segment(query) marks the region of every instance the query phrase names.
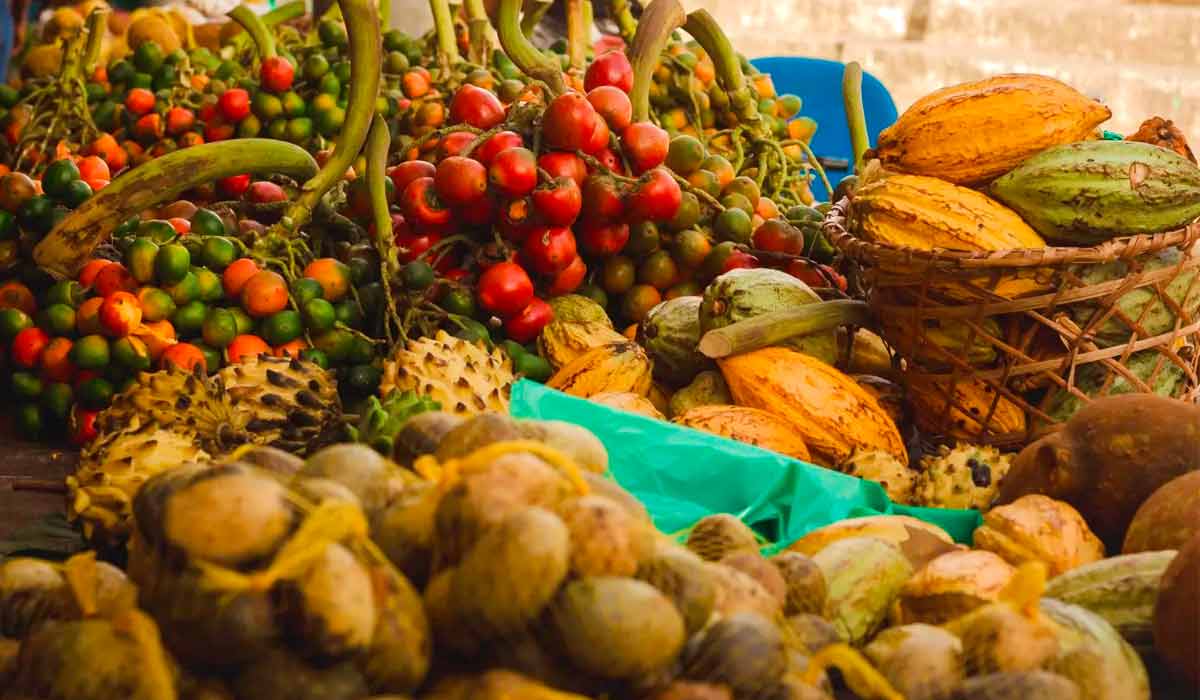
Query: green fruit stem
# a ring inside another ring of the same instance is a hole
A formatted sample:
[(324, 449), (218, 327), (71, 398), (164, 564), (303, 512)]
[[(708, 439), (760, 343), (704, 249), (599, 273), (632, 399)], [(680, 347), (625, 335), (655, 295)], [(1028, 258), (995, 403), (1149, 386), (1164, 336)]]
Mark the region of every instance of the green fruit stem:
[(716, 359), (743, 353), (778, 344), (791, 338), (823, 332), (842, 326), (869, 326), (872, 322), (866, 302), (847, 300), (832, 300), (807, 304), (794, 308), (764, 314), (709, 331), (700, 339), (699, 352), (710, 358)]
[(379, 0), (378, 8), (381, 28), (390, 28), (391, 22), (391, 14), (392, 4), (391, 0)]
[(862, 70), (860, 64), (852, 61), (846, 65), (842, 86), (843, 101), (852, 144), (853, 158), (852, 164), (854, 172), (858, 172), (861, 168), (864, 155), (869, 147), (869, 140), (862, 97)]
[(468, 58), (471, 63), (482, 66), (486, 65), (487, 58), (490, 53), (488, 37), (491, 27), (483, 0), (465, 0), (465, 8), (468, 20), (469, 50)]
[(301, 0), (280, 5), (268, 12), (261, 15), (261, 19), (264, 25), (271, 27), (300, 17), (305, 14), (305, 3)]
[(637, 27), (629, 55), (634, 74), (633, 86), (630, 96), (633, 108), (632, 117), (634, 122), (648, 121), (650, 116), (649, 92), (653, 79), (653, 74), (674, 30), (683, 25), (686, 18), (682, 7), (678, 0), (655, 0), (645, 11)]
[(521, 29), (520, 14), (522, 0), (500, 0), (497, 19), (499, 39), (502, 47), (514, 64), (527, 75), (546, 84), (552, 96), (561, 95), (566, 89), (565, 80), (558, 64), (535, 47)]
[(571, 70), (582, 73), (585, 67), (590, 25), (586, 23), (586, 16), (583, 0), (566, 0), (567, 40), (569, 63)]
[(741, 122), (748, 123), (758, 122), (760, 119), (755, 98), (751, 89), (747, 84), (742, 69), (741, 62), (729, 39), (713, 17), (705, 10), (697, 10), (688, 15), (684, 28), (705, 50), (714, 63), (717, 81), (729, 96), (731, 109)]
[(377, 8), (374, 0), (339, 0), (339, 6), (345, 20), (350, 48), (351, 81), (345, 119), (331, 156), (319, 173), (303, 185), (302, 191), (290, 207), (278, 226), (283, 228), (286, 221), (287, 233), (298, 230), (310, 220), (322, 197), (343, 178), (363, 148), (375, 113), (381, 78), (381, 34)]
[(58, 279), (69, 279), (83, 266), (98, 244), (107, 238), (115, 228), (136, 214), (172, 200), (186, 190), (223, 178), (245, 173), (282, 174), (299, 179), (311, 177), (318, 172), (315, 160), (302, 147), (271, 139), (238, 139), (210, 143), (179, 150), (148, 162), (123, 174), (86, 201), (58, 224), (34, 249), (33, 256), (36, 263)]
[(90, 76), (100, 59), (104, 35), (107, 33), (106, 19), (110, 10), (103, 8), (96, 8), (88, 15), (86, 23), (86, 34), (87, 38), (83, 53), (82, 66), (87, 76)]
[(395, 320), (403, 333), (392, 292), (389, 265), (395, 257), (391, 233), (392, 227), (385, 182), (388, 155), (391, 144), (391, 135), (386, 120), (377, 113), (373, 119), (366, 146), (366, 175), (376, 233), (375, 240), (380, 259), (380, 273), (388, 315), (384, 323), (386, 337), (390, 348), (394, 341), (391, 321)]
[(520, 25), (522, 33), (528, 38), (532, 37), (535, 29), (549, 10), (554, 5), (554, 0), (532, 0), (532, 7), (520, 18)]
[(461, 61), (458, 51), (452, 15), (448, 0), (429, 0), (430, 5), (434, 20), (437, 43), (437, 54), (438, 64), (444, 71)]
[(260, 60), (276, 56), (277, 52), (275, 37), (255, 12), (246, 5), (239, 5), (229, 12), (228, 16), (240, 25), (247, 33), (255, 44)]
[(612, 0), (610, 7), (613, 16), (618, 26), (619, 34), (626, 43), (632, 43), (635, 37), (638, 25), (637, 21), (634, 17), (630, 8), (629, 0)]

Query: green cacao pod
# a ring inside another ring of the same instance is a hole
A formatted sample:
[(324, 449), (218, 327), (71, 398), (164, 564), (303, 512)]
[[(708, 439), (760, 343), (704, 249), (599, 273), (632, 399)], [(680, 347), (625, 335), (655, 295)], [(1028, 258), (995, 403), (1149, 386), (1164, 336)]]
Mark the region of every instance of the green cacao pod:
[(661, 302), (650, 310), (638, 327), (638, 341), (646, 350), (653, 361), (653, 373), (655, 378), (675, 386), (687, 384), (701, 371), (715, 369), (715, 363), (698, 351), (698, 345), (701, 335), (699, 315), (702, 299), (698, 296), (682, 296)]
[(1090, 245), (1121, 236), (1159, 232), (1180, 228), (1200, 216), (1200, 168), (1180, 155), (1164, 148), (1139, 142), (1098, 140), (1081, 142), (1050, 148), (1029, 159), (1012, 171), (994, 181), (989, 190), (993, 196), (1014, 210), (1044, 237), (1071, 244)]
[(1052, 598), (1043, 598), (1040, 603), (1041, 612), (1054, 622), (1058, 633), (1058, 653), (1047, 669), (1073, 680), (1080, 689), (1082, 697), (1092, 700), (1151, 700), (1147, 670), (1137, 653), (1104, 618), (1080, 606), (1068, 604)]
[(1046, 587), (1045, 596), (1082, 607), (1102, 617), (1137, 649), (1148, 651), (1153, 648), (1153, 629), (1154, 609), (1162, 576), (1176, 553), (1173, 549), (1112, 557), (1075, 568), (1052, 579)]
[[(1155, 350), (1145, 350), (1133, 354), (1125, 364), (1132, 374), (1144, 382), (1150, 383), (1154, 393), (1164, 397), (1176, 398), (1181, 392), (1187, 377), (1183, 370)], [(1103, 363), (1091, 363), (1077, 369), (1075, 383), (1077, 388), (1089, 397), (1099, 396), (1109, 372)], [(1085, 400), (1065, 391), (1060, 391), (1051, 402), (1046, 412), (1057, 421), (1066, 421), (1085, 405)], [(1124, 377), (1116, 375), (1104, 395), (1111, 396), (1136, 392), (1137, 388)], [(1150, 378), (1157, 368), (1157, 373), (1151, 383)]]
[[(1123, 294), (1114, 304), (1124, 317), (1135, 320), (1149, 338), (1173, 330), (1177, 317), (1174, 308), (1163, 300), (1154, 287), (1142, 287)], [(1165, 286), (1165, 295), (1193, 319), (1200, 309), (1200, 285), (1193, 285), (1197, 268), (1181, 270)], [(1124, 259), (1100, 265), (1080, 266), (1075, 272), (1085, 284), (1091, 285), (1113, 280), (1123, 279), (1134, 273), (1134, 266)], [(1093, 338), (1101, 348), (1125, 343), (1136, 331), (1114, 314), (1092, 329)], [(1184, 260), (1183, 252), (1176, 247), (1138, 258), (1140, 269), (1145, 273), (1177, 266)], [(1081, 303), (1070, 306), (1070, 313), (1075, 323), (1081, 327), (1087, 327), (1092, 315), (1101, 311), (1095, 304)]]
[[(806, 284), (785, 272), (768, 268), (732, 270), (716, 278), (705, 290), (700, 312), (700, 334), (767, 313), (821, 301), (820, 297)], [(811, 355), (829, 364), (833, 364), (837, 357), (836, 331), (793, 338), (784, 344), (800, 352)]]
[(727, 384), (719, 371), (712, 370), (699, 372), (688, 385), (681, 388), (672, 395), (669, 405), (671, 416), (679, 416), (696, 407), (710, 405), (728, 405), (734, 403)]
[(554, 320), (569, 323), (601, 323), (612, 329), (612, 322), (604, 308), (590, 298), (576, 294), (568, 294), (551, 298), (548, 302), (554, 313)]

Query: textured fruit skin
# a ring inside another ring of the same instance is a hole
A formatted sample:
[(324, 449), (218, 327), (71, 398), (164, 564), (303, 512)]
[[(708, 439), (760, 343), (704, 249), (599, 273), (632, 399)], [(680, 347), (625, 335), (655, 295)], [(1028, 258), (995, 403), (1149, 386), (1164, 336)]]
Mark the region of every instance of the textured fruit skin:
[(949, 696), (949, 700), (1084, 700), (1077, 685), (1063, 676), (1045, 671), (1035, 670), (992, 673), (969, 678)]
[[(1179, 395), (1182, 390), (1180, 385), (1186, 382), (1186, 374), (1183, 369), (1166, 359), (1154, 350), (1144, 350), (1131, 355), (1124, 363), (1128, 371), (1151, 388), (1156, 395), (1169, 398)], [(1106, 367), (1098, 363), (1091, 363), (1076, 370), (1075, 386), (1088, 397), (1098, 397), (1101, 391), (1106, 391), (1106, 396), (1115, 396), (1140, 391), (1123, 376), (1115, 376), (1111, 382), (1106, 381), (1109, 374)], [(1047, 408), (1047, 413), (1056, 420), (1065, 422), (1087, 405), (1083, 399), (1071, 393), (1059, 391)]]
[(609, 343), (622, 342), (626, 339), (612, 327), (610, 322), (598, 322), (594, 321), (574, 322), (563, 321), (557, 318), (545, 326), (537, 341), (538, 351), (555, 369), (561, 368), (593, 348)]
[(1136, 652), (1104, 618), (1080, 606), (1068, 604), (1052, 598), (1045, 598), (1040, 601), (1041, 612), (1058, 627), (1058, 652), (1048, 669), (1074, 681), (1086, 698), (1098, 700), (1151, 700), (1148, 675), (1141, 659)]
[(811, 457), (807, 447), (802, 440), (794, 431), (790, 423), (780, 417), (762, 410), (738, 406), (713, 405), (696, 407), (673, 419), (674, 423), (711, 433), (808, 462)]
[(979, 439), (983, 430), (982, 422), (990, 415), (987, 425), (987, 434), (999, 436), (1023, 433), (1026, 429), (1026, 416), (1019, 406), (1002, 396), (998, 400), (994, 391), (981, 380), (960, 376), (953, 389), (953, 404), (947, 401), (946, 380), (923, 375), (905, 374), (904, 381), (914, 420), (922, 431), (963, 440)]
[[(996, 348), (968, 324), (961, 321), (948, 320), (943, 322), (931, 319), (922, 324), (923, 328), (919, 331), (913, 317), (883, 314), (880, 320), (885, 333), (900, 354), (904, 357), (917, 360), (926, 368), (949, 367), (947, 355), (964, 360), (972, 366), (983, 367), (992, 364), (997, 358)], [(980, 324), (984, 332), (995, 338), (1004, 338), (999, 325), (993, 318), (984, 318)]]
[(625, 341), (605, 344), (588, 351), (561, 368), (546, 382), (547, 386), (581, 398), (588, 398), (599, 393), (612, 392), (630, 392), (643, 396), (647, 395), (651, 387), (651, 362), (645, 351), (634, 342)]
[(723, 376), (717, 371), (712, 370), (699, 373), (688, 385), (681, 388), (673, 393), (669, 402), (670, 415), (677, 416), (699, 406), (732, 404), (733, 400)]
[(827, 617), (845, 640), (854, 645), (860, 644), (870, 638), (885, 622), (892, 604), (913, 572), (913, 567), (898, 547), (888, 542), (870, 537), (855, 537), (834, 542), (817, 553), (813, 559), (824, 575), (827, 586)]
[(641, 415), (660, 420), (665, 420), (665, 416), (645, 397), (631, 392), (606, 392), (589, 397), (591, 401), (608, 407)]
[(701, 335), (700, 309), (702, 301), (700, 296), (683, 296), (664, 301), (653, 307), (639, 325), (637, 339), (646, 350), (654, 364), (653, 371), (655, 378), (674, 386), (680, 386), (688, 383), (701, 371), (713, 369), (714, 363), (702, 354), (697, 348)]
[(1169, 481), (1156, 490), (1138, 509), (1126, 533), (1122, 551), (1127, 554), (1175, 549), (1183, 546), (1191, 537), (1200, 532), (1200, 470), (1195, 470)]
[(875, 398), (847, 375), (814, 357), (783, 347), (771, 347), (719, 360), (719, 366), (737, 404), (768, 411), (790, 422), (818, 463), (833, 466), (849, 458), (857, 449), (886, 451), (903, 464), (908, 464), (908, 455), (895, 423)]
[(1190, 682), (1193, 688), (1200, 689), (1200, 533), (1183, 546), (1164, 574), (1154, 614), (1154, 639), (1155, 649), (1168, 665), (1185, 683)]
[(706, 561), (719, 561), (728, 554), (745, 550), (754, 551), (758, 550), (758, 542), (754, 532), (733, 514), (719, 513), (703, 517), (694, 524), (687, 538), (686, 545), (688, 549)]
[(897, 515), (882, 515), (844, 519), (808, 533), (788, 546), (788, 550), (812, 557), (833, 543), (844, 539), (870, 537), (895, 544), (908, 559), (915, 570), (919, 570), (929, 562), (945, 553), (961, 549), (945, 531), (936, 526), (909, 516)]
[(1015, 573), (1015, 569), (1001, 558), (991, 552), (974, 550), (961, 550), (941, 555), (919, 570), (904, 584), (891, 616), (894, 624), (924, 623), (933, 625), (945, 623), (985, 604), (998, 600), (1001, 591)]
[(293, 358), (279, 358), (262, 355), (257, 358), (229, 365), (218, 372), (216, 378), (234, 403), (235, 409), (250, 414), (250, 419), (246, 428), (256, 443), (274, 446), (291, 452), (306, 453), (333, 442), (341, 436), (341, 404), (334, 375), (312, 363)]
[(1030, 494), (1012, 503), (994, 508), (984, 515), (984, 524), (974, 532), (976, 547), (999, 555), (1014, 566), (1030, 561), (1042, 561), (1051, 575), (1057, 575), (1079, 566), (1100, 560), (1104, 557), (1104, 546), (1091, 531), (1079, 512), (1066, 503), (1038, 494)]
[[(805, 283), (785, 272), (769, 268), (734, 269), (719, 276), (705, 288), (702, 305), (699, 310), (699, 322), (701, 334), (767, 313), (821, 301), (820, 297)], [(838, 356), (836, 332), (807, 335), (789, 340), (784, 345), (816, 357), (829, 364), (833, 364)]]
[(1011, 170), (1031, 156), (1052, 146), (1080, 141), (1090, 137), (1098, 126), (1112, 116), (1109, 109), (1060, 81), (1044, 76), (1020, 74), (1007, 74), (944, 88), (921, 98), (902, 114), (897, 122), (880, 133), (876, 153), (886, 166), (908, 173), (935, 176), (959, 184), (983, 183)]
[(938, 178), (915, 175), (889, 175), (858, 187), (851, 202), (849, 216), (851, 224), (860, 237), (878, 243), (924, 250), (943, 249), (968, 252), (976, 252), (1045, 247), (1045, 241), (1013, 211), (985, 195), (968, 188), (955, 185)]
[(386, 397), (391, 391), (413, 391), (437, 401), (444, 411), (459, 415), (472, 415), (488, 411), (507, 412), (509, 391), (515, 379), (510, 359), (498, 350), (489, 351), (482, 345), (455, 338), (440, 330), (433, 339), (423, 338), (411, 341), (385, 362), (379, 395)]
[(959, 443), (953, 450), (942, 445), (937, 455), (927, 455), (922, 458), (921, 470), (915, 480), (913, 492), (913, 504), (919, 506), (965, 509), (972, 508), (982, 511), (989, 509), (1003, 479), (1011, 467), (1012, 454), (1001, 454), (996, 448)]
[(769, 619), (750, 613), (739, 613), (717, 621), (708, 627), (701, 636), (693, 639), (684, 650), (682, 661), (682, 676), (689, 680), (727, 685), (737, 697), (761, 697), (760, 693), (781, 679), (787, 668), (787, 651), (780, 631)]
[(1125, 639), (1139, 649), (1148, 649), (1152, 646), (1154, 609), (1162, 576), (1176, 555), (1175, 549), (1111, 557), (1075, 568), (1050, 580), (1046, 586), (1045, 596), (1085, 608), (1107, 620)]
[(1127, 141), (1086, 141), (1051, 148), (1033, 157), (991, 184), (989, 192), (1018, 213), (1046, 238), (1078, 245), (1092, 245), (1120, 236), (1159, 232), (1180, 228), (1200, 216), (1200, 168), (1179, 154), (1154, 145)]

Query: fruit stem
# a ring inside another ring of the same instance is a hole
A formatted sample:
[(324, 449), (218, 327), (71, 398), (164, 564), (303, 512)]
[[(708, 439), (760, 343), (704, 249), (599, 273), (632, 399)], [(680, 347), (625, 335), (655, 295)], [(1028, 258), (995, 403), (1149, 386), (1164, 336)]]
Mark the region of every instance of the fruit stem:
[(581, 73), (585, 67), (586, 57), (588, 27), (585, 23), (586, 19), (583, 0), (566, 0), (567, 39), (569, 63), (571, 70)]
[(273, 34), (266, 26), (258, 15), (246, 5), (239, 5), (228, 13), (229, 17), (239, 24), (250, 36), (256, 47), (260, 60), (276, 56), (277, 54), (275, 38)]
[(297, 231), (310, 220), (322, 197), (344, 176), (363, 148), (375, 112), (381, 77), (381, 32), (375, 0), (339, 0), (339, 6), (345, 19), (350, 48), (351, 81), (346, 115), (332, 155), (321, 170), (304, 185), (301, 192), (277, 226), (286, 233)]
[(303, 16), (305, 12), (305, 3), (301, 0), (280, 5), (260, 17), (264, 25), (271, 27)]
[(686, 18), (683, 9), (678, 0), (655, 0), (646, 9), (638, 25), (629, 54), (634, 73), (633, 87), (630, 96), (633, 108), (632, 118), (634, 122), (648, 121), (650, 114), (649, 93), (655, 70), (673, 31), (683, 25)]
[(621, 37), (627, 44), (632, 43), (636, 35), (638, 24), (637, 20), (634, 18), (630, 7), (629, 0), (612, 0), (610, 8), (614, 18), (618, 26), (618, 30)]
[(465, 0), (465, 6), (468, 19), (468, 29), (470, 54), (469, 59), (471, 63), (482, 66), (486, 65), (487, 57), (489, 55), (488, 36), (491, 26), (482, 0)]
[(730, 98), (730, 106), (736, 116), (744, 123), (752, 123), (760, 121), (757, 105), (751, 89), (746, 83), (740, 60), (729, 39), (711, 15), (705, 10), (701, 9), (693, 12), (688, 15), (684, 28), (702, 46), (714, 63), (717, 80)]
[(699, 349), (705, 356), (716, 359), (747, 352), (777, 344), (790, 338), (818, 333), (842, 326), (869, 326), (872, 322), (866, 302), (850, 300), (832, 300), (807, 304), (794, 308), (763, 314), (707, 332), (700, 340)]
[(546, 84), (552, 97), (559, 95), (567, 90), (562, 72), (557, 64), (535, 47), (521, 29), (520, 14), (522, 0), (500, 0), (498, 11), (497, 28), (502, 47), (514, 64), (527, 75)]
[(447, 70), (460, 61), (451, 10), (448, 0), (429, 0), (434, 20), (437, 43), (437, 56), (438, 64), (443, 70)]
[(380, 271), (388, 317), (383, 323), (389, 348), (393, 346), (392, 320), (399, 321), (391, 286), (391, 276), (388, 265), (394, 258), (391, 219), (385, 186), (387, 159), (391, 144), (391, 135), (386, 121), (380, 114), (375, 114), (366, 144), (366, 175), (376, 233), (375, 242), (380, 258)]
[(845, 112), (851, 140), (853, 156), (852, 165), (852, 172), (858, 172), (862, 165), (862, 160), (869, 147), (869, 140), (862, 97), (862, 70), (859, 63), (852, 61), (846, 65), (842, 86), (842, 92)]
[(97, 192), (65, 218), (34, 248), (33, 257), (37, 264), (59, 279), (69, 278), (83, 265), (97, 245), (108, 237), (114, 229), (133, 215), (173, 199), (186, 190), (218, 179), (245, 173), (282, 174), (297, 179), (310, 178), (319, 172), (315, 161), (302, 147), (276, 140), (251, 138), (203, 144), (172, 152), (128, 171)]
[(390, 0), (378, 0), (378, 8), (380, 19), (380, 25), (383, 30), (390, 28), (392, 1)]
[(534, 0), (532, 9), (522, 17), (520, 23), (521, 31), (527, 38), (531, 38), (535, 29), (549, 10), (553, 5), (553, 0)]
[(103, 39), (107, 31), (106, 21), (109, 11), (103, 8), (96, 8), (87, 16), (87, 41), (84, 48), (82, 64), (86, 77), (90, 77), (100, 58), (102, 47)]

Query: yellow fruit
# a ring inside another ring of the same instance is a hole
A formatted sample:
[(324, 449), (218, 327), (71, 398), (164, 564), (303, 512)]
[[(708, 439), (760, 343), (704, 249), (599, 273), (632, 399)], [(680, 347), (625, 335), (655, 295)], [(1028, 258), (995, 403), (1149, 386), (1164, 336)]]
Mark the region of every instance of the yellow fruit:
[(32, 78), (47, 77), (58, 73), (62, 64), (63, 54), (62, 47), (57, 44), (43, 44), (32, 48), (28, 51), (22, 64), (23, 72)]
[(880, 133), (876, 153), (886, 166), (908, 173), (935, 176), (955, 183), (978, 184), (1010, 171), (1029, 157), (1050, 147), (1087, 139), (1112, 114), (1108, 108), (1056, 79), (1038, 75), (1008, 74), (943, 88), (920, 99), (901, 115), (897, 122)]
[(664, 416), (647, 397), (631, 392), (605, 392), (591, 397), (590, 401), (616, 409), (642, 415), (660, 420), (666, 420)]
[(1078, 511), (1068, 504), (1040, 494), (1031, 494), (1020, 498), (1009, 504), (992, 509), (984, 515), (984, 525), (976, 530), (974, 537), (977, 548), (996, 553), (1014, 566), (1033, 561), (1044, 563), (1050, 576), (1055, 576), (1074, 568), (1104, 558), (1105, 551), (1102, 543), (1090, 529)]
[(178, 34), (168, 21), (159, 16), (147, 14), (133, 21), (127, 30), (126, 41), (131, 49), (135, 49), (143, 43), (150, 41), (156, 42), (166, 55), (180, 49), (181, 43)]
[(673, 419), (675, 423), (746, 443), (805, 461), (812, 458), (802, 438), (797, 435), (790, 423), (778, 416), (759, 409), (738, 406), (714, 405), (696, 407)]
[(613, 329), (610, 323), (593, 321), (579, 322), (560, 321), (556, 319), (546, 326), (537, 341), (539, 353), (556, 369), (560, 368), (593, 348), (604, 344), (624, 341), (625, 337)]
[(602, 393), (627, 392), (646, 397), (651, 387), (651, 363), (645, 351), (635, 342), (623, 341), (605, 344), (588, 351), (561, 368), (548, 380), (547, 386), (577, 397), (588, 398)]
[[(955, 383), (952, 400), (947, 389), (950, 380), (921, 375), (911, 374), (904, 377), (916, 424), (924, 432), (969, 441), (983, 437), (1011, 435), (1024, 432), (1026, 428), (1025, 414), (1019, 406), (1002, 396), (998, 397), (986, 383), (977, 379), (961, 378)], [(987, 435), (983, 435), (985, 424)]]
[(783, 347), (770, 347), (718, 361), (735, 402), (740, 405), (767, 411), (787, 420), (806, 445), (818, 463), (833, 466), (841, 463), (857, 450), (880, 450), (890, 454), (903, 464), (908, 464), (907, 452), (895, 423), (875, 398), (847, 375), (813, 357)]

